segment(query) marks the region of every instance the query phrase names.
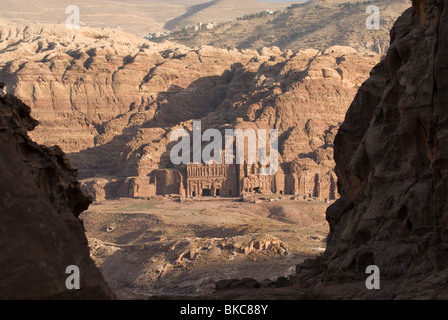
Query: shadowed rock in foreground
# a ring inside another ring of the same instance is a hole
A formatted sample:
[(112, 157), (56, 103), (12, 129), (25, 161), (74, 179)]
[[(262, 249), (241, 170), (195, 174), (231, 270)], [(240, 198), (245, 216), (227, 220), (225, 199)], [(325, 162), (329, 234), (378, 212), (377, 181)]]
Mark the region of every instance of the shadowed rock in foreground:
[[(84, 194), (76, 180), (76, 173), (62, 151), (58, 147), (48, 148), (36, 144), (28, 138), (27, 131), (33, 130), (38, 123), (30, 117), (30, 108), (11, 95), (0, 97), (0, 235), (0, 299), (109, 299), (114, 297), (107, 284), (89, 256), (89, 251), (82, 224), (77, 216), (90, 205), (91, 199)], [(64, 273), (68, 265), (77, 265), (80, 270), (80, 290), (67, 290), (65, 283), (69, 274)]]
[[(339, 191), (342, 196), (327, 211), (327, 220), (331, 224), (325, 254), (317, 259), (310, 259), (296, 267), (296, 275), (289, 278), (289, 285), (285, 288), (227, 288), (223, 291), (216, 291), (214, 297), (222, 298), (285, 299), (291, 298), (308, 299), (448, 299), (448, 78), (448, 0), (421, 0), (413, 2), (413, 6), (398, 19), (391, 32), (391, 46), (385, 59), (372, 70), (371, 77), (363, 84), (353, 102), (335, 139), (335, 157)], [(370, 290), (366, 289), (366, 268), (371, 264), (380, 268), (380, 290)]]
[[(391, 32), (391, 46), (386, 57), (372, 72), (371, 76), (360, 89), (350, 108), (335, 140), (335, 152), (336, 170), (341, 198), (327, 210), (327, 217), (331, 227), (327, 250), (322, 261), (313, 261), (298, 267), (300, 276), (320, 264), (324, 274), (314, 289), (321, 296), (328, 298), (448, 299), (448, 148), (448, 1), (413, 1), (413, 8), (409, 9), (397, 21)], [(381, 289), (368, 291), (365, 286), (367, 265), (377, 265), (381, 272)]]

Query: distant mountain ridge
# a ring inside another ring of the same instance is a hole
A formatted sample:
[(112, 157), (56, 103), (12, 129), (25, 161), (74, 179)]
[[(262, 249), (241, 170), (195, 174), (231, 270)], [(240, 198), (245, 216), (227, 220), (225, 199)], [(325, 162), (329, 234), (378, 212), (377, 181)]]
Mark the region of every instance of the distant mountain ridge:
[[(234, 47), (241, 49), (254, 49), (258, 50), (266, 46), (277, 46), (284, 50), (290, 49), (294, 51), (310, 48), (321, 50), (333, 45), (344, 45), (353, 47), (359, 51), (364, 52), (372, 51), (378, 53), (384, 53), (389, 46), (389, 33), (393, 23), (403, 11), (411, 6), (411, 2), (407, 0), (346, 0), (342, 1), (326, 0), (313, 0), (302, 4), (295, 4), (285, 10), (258, 18), (242, 20), (226, 24), (213, 30), (194, 32), (179, 32), (171, 35), (165, 39), (183, 44), (192, 47), (203, 45), (210, 45), (223, 48)], [(366, 21), (370, 14), (365, 11), (369, 5), (376, 5), (380, 10), (380, 29), (367, 29)]]
[(79, 7), (80, 13), (80, 19), (86, 27), (97, 27), (116, 28), (137, 35), (142, 36), (152, 32), (168, 31), (184, 27), (185, 24), (195, 24), (199, 22), (225, 22), (235, 20), (237, 17), (258, 12), (262, 10), (281, 10), (297, 0), (283, 2), (248, 0), (244, 1), (228, 0), (172, 0), (168, 1), (158, 0), (98, 0), (93, 2), (88, 0), (78, 0), (74, 3), (68, 0), (35, 0), (31, 2), (23, 0), (1, 0), (2, 10), (0, 18), (0, 24), (18, 24), (23, 25), (38, 24), (64, 24), (69, 15), (65, 11), (69, 5), (75, 5)]
[[(279, 11), (286, 8), (291, 2), (284, 1), (279, 2), (271, 1), (248, 0), (244, 1), (234, 0), (212, 0), (212, 1), (199, 4), (188, 7), (186, 13), (175, 18), (169, 21), (165, 24), (164, 28), (170, 30), (178, 30), (188, 25), (194, 25), (198, 23), (214, 22), (221, 23), (237, 20), (236, 19), (245, 15), (254, 14), (263, 11)], [(302, 3), (296, 0), (292, 2)]]

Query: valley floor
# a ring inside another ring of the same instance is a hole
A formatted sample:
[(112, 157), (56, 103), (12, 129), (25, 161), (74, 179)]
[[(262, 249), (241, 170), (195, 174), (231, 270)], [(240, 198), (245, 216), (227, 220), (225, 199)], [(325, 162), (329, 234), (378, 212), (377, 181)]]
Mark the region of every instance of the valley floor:
[(191, 297), (210, 294), (216, 290), (216, 282), (220, 280), (250, 278), (262, 283), (266, 283), (294, 274), (296, 265), (308, 258), (317, 256), (325, 250), (325, 240), (329, 229), (324, 215), (329, 203), (317, 200), (306, 201), (287, 197), (280, 199), (276, 198), (245, 202), (234, 199), (215, 199), (211, 201), (178, 201), (167, 198), (157, 197), (149, 200), (131, 199), (108, 200), (92, 204), (89, 210), (81, 215), (85, 226), (92, 257), (101, 270), (106, 280), (120, 299), (143, 299), (158, 295), (169, 296), (187, 296)]

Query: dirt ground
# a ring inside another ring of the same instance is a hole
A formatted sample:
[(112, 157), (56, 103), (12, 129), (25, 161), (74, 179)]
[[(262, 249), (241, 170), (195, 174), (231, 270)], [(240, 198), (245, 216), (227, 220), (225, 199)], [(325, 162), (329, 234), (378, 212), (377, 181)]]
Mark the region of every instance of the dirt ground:
[(143, 299), (156, 295), (204, 295), (212, 293), (218, 280), (237, 278), (251, 278), (261, 282), (293, 274), (296, 266), (307, 258), (321, 254), (325, 249), (325, 240), (329, 229), (325, 217), (325, 211), (329, 204), (322, 201), (299, 201), (288, 198), (282, 199), (275, 198), (246, 202), (241, 202), (236, 199), (210, 199), (206, 201), (179, 201), (167, 198), (158, 197), (149, 200), (131, 199), (109, 200), (92, 204), (89, 210), (81, 215), (85, 226), (92, 257), (101, 270), (105, 278), (120, 299)]

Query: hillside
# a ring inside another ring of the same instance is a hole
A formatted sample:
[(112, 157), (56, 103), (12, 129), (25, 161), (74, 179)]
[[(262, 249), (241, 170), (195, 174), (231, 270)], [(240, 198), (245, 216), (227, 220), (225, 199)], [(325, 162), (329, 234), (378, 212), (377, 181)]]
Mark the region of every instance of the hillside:
[[(60, 145), (80, 171), (81, 177), (95, 179), (88, 184), (102, 197), (131, 196), (145, 196), (148, 176), (151, 172), (170, 167), (169, 150), (169, 135), (175, 128), (184, 128), (191, 131), (193, 120), (201, 120), (205, 129), (247, 128), (278, 129), (280, 162), (285, 173), (302, 176), (311, 185), (305, 195), (318, 194), (322, 189), (322, 198), (334, 198), (333, 155), (333, 138), (358, 87), (368, 76), (371, 69), (381, 58), (377, 55), (361, 54), (349, 47), (333, 47), (323, 52), (311, 49), (295, 53), (274, 48), (265, 48), (259, 51), (218, 49), (205, 46), (195, 50), (171, 43), (156, 44), (122, 32), (88, 29), (69, 31), (60, 26), (41, 28), (35, 25), (26, 29), (4, 29), (0, 35), (3, 47), (0, 52), (0, 78), (7, 83), (7, 91), (17, 95), (32, 107), (33, 115), (42, 123), (32, 137), (45, 145)], [(287, 194), (298, 194), (292, 185)]]
[(246, 0), (244, 1), (234, 0), (214, 0), (212, 1), (192, 6), (188, 8), (186, 13), (175, 18), (169, 21), (165, 24), (165, 29), (174, 30), (178, 30), (189, 25), (194, 25), (200, 22), (206, 23), (214, 21), (212, 22), (222, 23), (232, 21), (239, 17), (256, 13), (267, 10), (272, 11), (279, 11), (286, 8), (291, 2), (299, 3), (302, 1), (282, 1), (278, 2), (272, 1)]
[(143, 1), (135, 0), (100, 0), (96, 1), (80, 0), (75, 2), (66, 0), (36, 0), (31, 2), (24, 0), (2, 0), (1, 6), (0, 24), (12, 24), (29, 25), (33, 23), (46, 24), (64, 24), (69, 15), (64, 12), (69, 5), (78, 5), (80, 12), (80, 19), (87, 27), (95, 27), (118, 28), (126, 32), (138, 35), (143, 35), (153, 32), (167, 31), (176, 28), (182, 28), (186, 24), (195, 24), (199, 22), (225, 22), (234, 20), (236, 17), (258, 12), (264, 10), (281, 10), (288, 6), (289, 2), (258, 1), (252, 0), (247, 1), (225, 0), (147, 0)]
[[(333, 45), (342, 45), (354, 47), (359, 51), (373, 51), (379, 53), (384, 53), (389, 45), (389, 32), (393, 23), (404, 10), (410, 7), (411, 2), (407, 0), (371, 0), (367, 1), (351, 0), (338, 1), (328, 0), (315, 0), (301, 4), (297, 4), (273, 15), (269, 15), (258, 18), (251, 18), (247, 20), (241, 20), (226, 24), (214, 30), (204, 30), (199, 32), (187, 31), (179, 32), (164, 38), (168, 40), (184, 44), (191, 47), (203, 45), (210, 45), (218, 47), (235, 47), (239, 49), (249, 48), (258, 50), (265, 46), (278, 46), (283, 50), (298, 50), (310, 48), (321, 50)], [(365, 9), (370, 5), (375, 5), (380, 8), (380, 30), (370, 30), (366, 28), (366, 20), (368, 16)]]

